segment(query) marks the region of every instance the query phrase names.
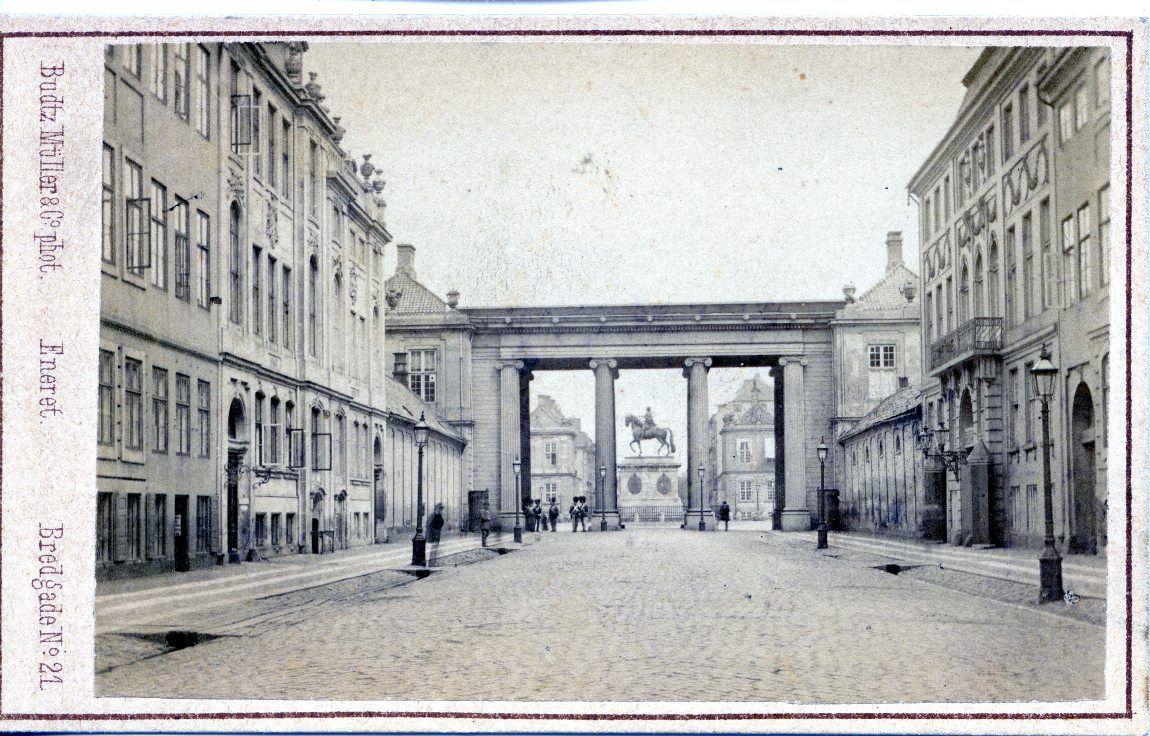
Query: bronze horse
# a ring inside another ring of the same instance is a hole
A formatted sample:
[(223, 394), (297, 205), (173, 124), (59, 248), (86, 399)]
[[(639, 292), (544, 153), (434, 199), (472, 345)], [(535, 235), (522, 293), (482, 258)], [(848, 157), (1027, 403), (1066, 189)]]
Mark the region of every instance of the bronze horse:
[(628, 414), (623, 421), (632, 431), (633, 439), (628, 446), (633, 449), (637, 447), (638, 454), (642, 456), (642, 441), (652, 439), (659, 441), (659, 447), (656, 452), (660, 450), (666, 450), (665, 454), (669, 456), (676, 452), (672, 431), (668, 428), (656, 426), (648, 428), (644, 426), (644, 422), (634, 415)]

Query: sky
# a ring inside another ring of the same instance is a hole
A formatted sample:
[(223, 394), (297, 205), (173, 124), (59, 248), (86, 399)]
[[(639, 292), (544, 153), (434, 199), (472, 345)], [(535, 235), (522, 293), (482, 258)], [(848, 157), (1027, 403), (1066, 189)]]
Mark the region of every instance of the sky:
[[(417, 277), (438, 294), (458, 288), (461, 306), (714, 302), (839, 298), (846, 282), (863, 291), (884, 274), (886, 232), (902, 230), (909, 264), (917, 263), (917, 226), (905, 185), (952, 123), (963, 94), (961, 78), (980, 52), (978, 48), (937, 46), (787, 45), (754, 42), (514, 41), (448, 42), (422, 39), (349, 44), (312, 42), (304, 60), (305, 72), (316, 72), (328, 105), (347, 130), (342, 146), (358, 158), (366, 152), (384, 173), (387, 225), (396, 243), (415, 244)], [(659, 423), (670, 425), (685, 456), (685, 381), (678, 371), (624, 371), (616, 386), (618, 419), (651, 406)], [(551, 394), (566, 412), (593, 429), (593, 378), (586, 374), (537, 372), (532, 392)], [(753, 370), (713, 370), (709, 386), (712, 408), (728, 399)]]

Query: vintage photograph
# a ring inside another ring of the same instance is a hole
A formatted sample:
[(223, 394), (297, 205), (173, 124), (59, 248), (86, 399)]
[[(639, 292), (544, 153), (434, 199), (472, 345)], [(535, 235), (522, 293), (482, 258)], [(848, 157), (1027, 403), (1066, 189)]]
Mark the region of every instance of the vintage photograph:
[(1126, 409), (1110, 396), (1127, 374), (1110, 361), (1112, 339), (1124, 340), (1127, 271), (1126, 174), (1112, 175), (1113, 129), (1129, 110), (1124, 41), (1100, 35), (1091, 46), (1044, 37), (906, 44), (895, 38), (571, 38), (323, 37), (111, 39), (104, 48), (95, 527), (94, 684), (97, 697), (226, 700), (865, 704), (1060, 703), (1064, 712), (1120, 694), (1124, 645), (1108, 637), (1107, 616), (1126, 618), (1126, 498), (1113, 498), (1111, 449), (1127, 440)]

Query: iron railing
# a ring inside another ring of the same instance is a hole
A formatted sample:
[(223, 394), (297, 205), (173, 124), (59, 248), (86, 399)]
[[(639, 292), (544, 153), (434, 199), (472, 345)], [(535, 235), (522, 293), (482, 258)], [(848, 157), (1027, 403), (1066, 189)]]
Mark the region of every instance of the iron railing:
[(934, 371), (965, 358), (999, 351), (1002, 347), (1003, 335), (1003, 319), (998, 317), (977, 317), (969, 320), (950, 333), (932, 342), (930, 350), (930, 370)]

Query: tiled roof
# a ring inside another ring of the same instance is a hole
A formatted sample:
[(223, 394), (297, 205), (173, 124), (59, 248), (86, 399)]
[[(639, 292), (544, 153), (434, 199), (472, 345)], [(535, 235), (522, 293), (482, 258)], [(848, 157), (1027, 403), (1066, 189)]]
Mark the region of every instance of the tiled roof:
[(845, 431), (838, 439), (842, 442), (888, 420), (919, 409), (921, 405), (921, 386), (911, 386), (899, 390), (884, 399), (854, 425)]
[(774, 394), (770, 386), (756, 373), (753, 377), (747, 380), (742, 384), (737, 392), (733, 401), (738, 402), (767, 401), (773, 400)]
[(899, 264), (886, 273), (874, 286), (862, 294), (856, 301), (845, 306), (840, 316), (869, 316), (869, 313), (891, 310), (903, 310), (911, 308), (917, 316), (918, 310), (917, 304), (919, 297), (918, 292), (909, 304), (900, 289), (909, 281), (918, 287), (918, 276), (903, 264)]
[(433, 314), (442, 313), (448, 310), (447, 304), (408, 273), (401, 271), (395, 274), (385, 282), (385, 292), (396, 291), (400, 293), (399, 299), (395, 308), (388, 311), (392, 314)]
[(386, 408), (390, 414), (405, 419), (414, 425), (423, 415), (432, 432), (458, 440), (462, 440), (461, 435), (443, 421), (437, 413), (435, 407), (424, 402), (420, 399), (405, 386), (388, 375), (386, 379)]

